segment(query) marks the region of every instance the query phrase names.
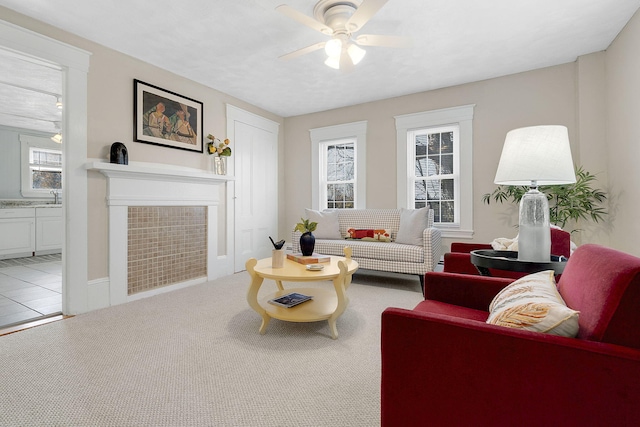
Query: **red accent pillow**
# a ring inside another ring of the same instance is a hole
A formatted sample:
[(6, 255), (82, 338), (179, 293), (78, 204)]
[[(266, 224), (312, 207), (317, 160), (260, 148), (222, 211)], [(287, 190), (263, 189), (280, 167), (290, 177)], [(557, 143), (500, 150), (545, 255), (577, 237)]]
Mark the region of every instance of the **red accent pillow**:
[(350, 237), (354, 239), (361, 239), (367, 237), (373, 238), (374, 236), (374, 230), (370, 229), (351, 229), (349, 230), (350, 234)]
[(391, 242), (391, 234), (389, 230), (383, 229), (359, 229), (349, 228), (347, 231), (347, 239), (359, 239), (372, 241)]

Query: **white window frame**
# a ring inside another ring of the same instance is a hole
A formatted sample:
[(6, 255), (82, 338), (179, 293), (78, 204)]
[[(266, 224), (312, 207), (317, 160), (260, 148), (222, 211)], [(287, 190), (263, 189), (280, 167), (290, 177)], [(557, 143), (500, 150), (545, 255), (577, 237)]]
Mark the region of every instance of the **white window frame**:
[(351, 145), (353, 146), (353, 164), (354, 172), (353, 179), (347, 180), (341, 180), (331, 181), (331, 183), (340, 184), (353, 184), (354, 205), (353, 208), (355, 208), (355, 201), (358, 195), (357, 182), (358, 182), (356, 170), (357, 160), (356, 144), (357, 142), (355, 138), (346, 138), (348, 139), (321, 141), (320, 144), (320, 149), (319, 176), (320, 182), (318, 188), (320, 201), (322, 201), (320, 209), (335, 209), (328, 207), (328, 196), (327, 188), (330, 182), (328, 178), (328, 149), (330, 146)]
[(347, 141), (354, 141), (355, 180), (354, 191), (354, 209), (366, 209), (366, 141), (367, 121), (355, 122), (319, 128), (310, 129), (310, 134), (312, 146), (312, 209), (319, 210), (327, 209), (326, 190), (326, 167), (326, 148), (328, 144), (335, 144)]
[[(21, 151), (21, 193), (24, 198), (33, 198), (52, 199), (55, 197), (51, 193), (51, 189), (32, 189), (32, 179), (30, 159), (30, 151), (33, 147), (45, 150), (55, 150), (62, 154), (63, 150), (61, 144), (56, 143), (49, 138), (30, 135), (20, 135)], [(62, 165), (59, 167), (52, 167), (46, 166), (46, 169), (54, 169), (62, 172)], [(58, 191), (62, 194), (62, 189)]]
[[(454, 183), (454, 223), (438, 223), (444, 227), (452, 227), (460, 224), (460, 167), (459, 169), (460, 161), (459, 157), (460, 153), (460, 131), (458, 124), (452, 124), (448, 125), (410, 130), (407, 133), (407, 143), (409, 152), (409, 156), (413, 159), (414, 169), (416, 160), (415, 143), (416, 136), (440, 133), (453, 132), (453, 172), (450, 174), (435, 174), (424, 177), (424, 181), (438, 181), (448, 179), (453, 179)], [(408, 206), (415, 207), (415, 190), (408, 192)], [(414, 174), (411, 175), (411, 189), (415, 188), (415, 184), (418, 179)], [(426, 200), (427, 205), (430, 202)]]
[(475, 104), (462, 106), (395, 116), (397, 137), (397, 181), (398, 185), (397, 200), (398, 207), (414, 208), (415, 156), (415, 148), (413, 139), (414, 131), (419, 130), (457, 125), (459, 132), (459, 143), (454, 149), (454, 170), (458, 171), (455, 205), (457, 223), (437, 223), (433, 225), (440, 229), (444, 238), (464, 238), (468, 239), (473, 238), (473, 117)]

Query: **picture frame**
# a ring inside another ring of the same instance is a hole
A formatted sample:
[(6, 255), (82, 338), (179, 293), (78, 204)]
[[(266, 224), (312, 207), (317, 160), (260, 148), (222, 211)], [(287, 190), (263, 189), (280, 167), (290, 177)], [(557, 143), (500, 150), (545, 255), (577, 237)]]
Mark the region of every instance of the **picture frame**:
[(134, 79), (134, 141), (172, 148), (203, 153), (204, 149), (203, 139), (203, 103), (168, 90)]

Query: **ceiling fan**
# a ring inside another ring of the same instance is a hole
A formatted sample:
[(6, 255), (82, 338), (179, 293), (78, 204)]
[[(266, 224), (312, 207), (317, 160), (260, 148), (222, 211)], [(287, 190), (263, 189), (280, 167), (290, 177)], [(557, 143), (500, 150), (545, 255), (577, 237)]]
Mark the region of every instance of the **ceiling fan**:
[(324, 48), (328, 56), (325, 62), (327, 66), (345, 71), (349, 71), (362, 60), (367, 52), (359, 46), (406, 47), (411, 46), (411, 40), (407, 38), (398, 36), (373, 35), (363, 34), (356, 36), (354, 35), (386, 4), (388, 0), (320, 0), (314, 7), (314, 19), (285, 4), (275, 7), (279, 12), (323, 34), (331, 36), (330, 40), (317, 43), (284, 55), (279, 59), (287, 60)]

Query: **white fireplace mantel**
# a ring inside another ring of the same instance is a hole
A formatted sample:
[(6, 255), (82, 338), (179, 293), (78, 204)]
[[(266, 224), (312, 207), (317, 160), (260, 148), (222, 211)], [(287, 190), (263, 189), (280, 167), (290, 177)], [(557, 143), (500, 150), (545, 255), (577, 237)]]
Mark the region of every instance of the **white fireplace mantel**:
[[(127, 165), (114, 164), (98, 160), (87, 162), (86, 169), (99, 172), (107, 177), (107, 203), (109, 211), (109, 293), (110, 305), (114, 305), (216, 278), (215, 268), (217, 256), (218, 226), (217, 208), (220, 203), (220, 192), (227, 182), (236, 179), (230, 176), (218, 175), (198, 169), (170, 165), (138, 162), (131, 162)], [(127, 232), (128, 206), (208, 206), (207, 236), (209, 243), (207, 258), (208, 277), (186, 283), (173, 285), (140, 294), (127, 295), (127, 251), (128, 237)]]
[(115, 164), (100, 160), (94, 160), (87, 163), (86, 168), (90, 170), (96, 170), (108, 176), (128, 176), (132, 178), (147, 177), (156, 177), (156, 179), (164, 179), (196, 182), (199, 181), (229, 181), (236, 178), (225, 175), (216, 175), (210, 172), (188, 167), (155, 163), (141, 162), (131, 162), (127, 165)]
[[(198, 169), (163, 164), (140, 162), (132, 162), (128, 165), (115, 164), (102, 161), (93, 161), (86, 164), (86, 169), (97, 171), (109, 178), (109, 187), (107, 198), (108, 205), (153, 205), (159, 202), (166, 202), (176, 198), (168, 195), (173, 192), (171, 187), (179, 187), (179, 191), (184, 191), (183, 184), (219, 185), (236, 179), (226, 175), (218, 175)], [(180, 203), (189, 202), (188, 205), (197, 205), (211, 199), (202, 200), (200, 192), (196, 190), (180, 194)], [(161, 186), (159, 194), (149, 193), (149, 186), (153, 181)], [(110, 188), (122, 184), (128, 187), (133, 185), (141, 191), (137, 191), (133, 188)], [(135, 199), (131, 200), (128, 196), (135, 195)]]

